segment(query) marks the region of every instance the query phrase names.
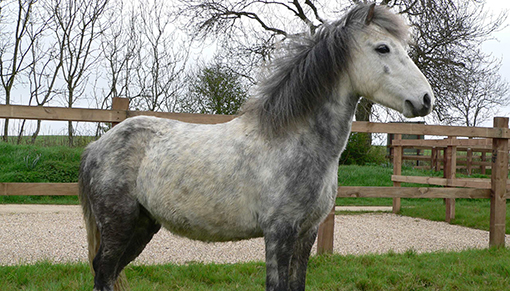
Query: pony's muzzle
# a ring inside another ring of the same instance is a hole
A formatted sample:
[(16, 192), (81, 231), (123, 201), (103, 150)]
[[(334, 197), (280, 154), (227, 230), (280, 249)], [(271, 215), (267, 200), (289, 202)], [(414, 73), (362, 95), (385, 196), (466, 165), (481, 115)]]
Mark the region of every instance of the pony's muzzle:
[(403, 111), (404, 116), (408, 117), (412, 117), (425, 116), (431, 112), (432, 108), (432, 104), (433, 102), (431, 97), (429, 93), (425, 93), (420, 101), (421, 102), (415, 102), (419, 104), (412, 103), (414, 102), (409, 99), (405, 100), (404, 109), (404, 113)]

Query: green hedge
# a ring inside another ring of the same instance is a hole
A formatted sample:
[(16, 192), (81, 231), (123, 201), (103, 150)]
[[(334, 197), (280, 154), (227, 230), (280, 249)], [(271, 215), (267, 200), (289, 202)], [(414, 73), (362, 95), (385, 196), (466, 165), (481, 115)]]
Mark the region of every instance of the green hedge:
[(13, 145), (5, 143), (0, 143), (0, 182), (59, 182), (63, 183), (70, 182), (77, 182), (79, 169), (80, 157), (83, 149), (79, 148), (59, 147), (42, 147), (30, 145)]

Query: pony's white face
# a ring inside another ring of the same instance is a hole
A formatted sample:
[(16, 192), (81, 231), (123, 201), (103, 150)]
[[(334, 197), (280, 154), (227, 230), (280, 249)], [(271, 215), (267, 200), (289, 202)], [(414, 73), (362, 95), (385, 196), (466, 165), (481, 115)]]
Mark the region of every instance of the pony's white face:
[(408, 55), (403, 44), (397, 38), (375, 25), (371, 24), (367, 26), (365, 30), (357, 33), (352, 52), (352, 62), (348, 72), (354, 91), (358, 94), (373, 101), (398, 111), (407, 117), (424, 116), (431, 112), (434, 100), (434, 94), (427, 80)]

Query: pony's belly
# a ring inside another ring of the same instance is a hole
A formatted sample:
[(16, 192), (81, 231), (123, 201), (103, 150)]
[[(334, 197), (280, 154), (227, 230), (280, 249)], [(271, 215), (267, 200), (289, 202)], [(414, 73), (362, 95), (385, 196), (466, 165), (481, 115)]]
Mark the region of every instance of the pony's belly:
[(253, 238), (262, 236), (262, 232), (254, 216), (250, 213), (243, 213), (230, 211), (226, 213), (220, 211), (202, 210), (198, 207), (193, 211), (179, 211), (177, 208), (169, 209), (161, 215), (152, 215), (161, 223), (163, 227), (175, 234), (192, 239), (209, 242), (234, 241)]
[(255, 238), (263, 236), (263, 232), (259, 229), (253, 229), (249, 230), (245, 228), (224, 230), (218, 231), (218, 229), (210, 229), (201, 227), (197, 227), (185, 229), (183, 229), (178, 225), (166, 223), (162, 224), (164, 228), (177, 235), (189, 238), (190, 239), (202, 241), (207, 242), (216, 242), (237, 241), (247, 239)]

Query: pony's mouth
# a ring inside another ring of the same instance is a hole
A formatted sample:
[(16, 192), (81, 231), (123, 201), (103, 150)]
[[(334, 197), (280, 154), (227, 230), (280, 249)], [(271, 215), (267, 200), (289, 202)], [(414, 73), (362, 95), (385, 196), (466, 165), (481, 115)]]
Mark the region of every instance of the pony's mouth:
[(402, 112), (404, 116), (410, 118), (414, 117), (425, 116), (429, 114), (431, 112), (432, 108), (432, 100), (429, 94), (425, 93), (423, 97), (421, 102), (416, 106), (410, 99), (405, 100), (404, 103), (404, 108), (403, 112)]

